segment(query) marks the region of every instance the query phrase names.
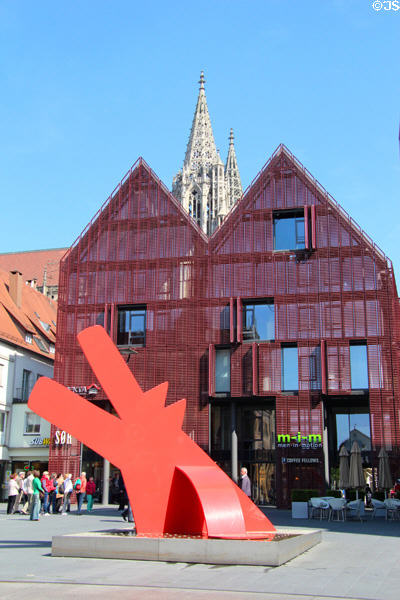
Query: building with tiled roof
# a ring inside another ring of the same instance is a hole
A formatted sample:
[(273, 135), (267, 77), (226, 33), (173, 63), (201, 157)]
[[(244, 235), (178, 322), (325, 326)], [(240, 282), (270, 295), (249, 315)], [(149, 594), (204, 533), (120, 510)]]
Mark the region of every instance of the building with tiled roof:
[(0, 481), (2, 485), (2, 497), (6, 496), (6, 486), (10, 472), (38, 468), (43, 471), (47, 467), (49, 449), (50, 425), (27, 408), (27, 400), (34, 384), (40, 376), (52, 377), (55, 349), (57, 303), (25, 283), (24, 278), (19, 271), (7, 272), (0, 268)]
[(22, 273), (24, 282), (27, 283), (53, 300), (57, 300), (58, 294), (59, 264), (67, 249), (65, 248), (58, 248), (56, 249), (51, 249), (5, 253), (0, 253), (0, 269), (7, 271), (17, 270)]

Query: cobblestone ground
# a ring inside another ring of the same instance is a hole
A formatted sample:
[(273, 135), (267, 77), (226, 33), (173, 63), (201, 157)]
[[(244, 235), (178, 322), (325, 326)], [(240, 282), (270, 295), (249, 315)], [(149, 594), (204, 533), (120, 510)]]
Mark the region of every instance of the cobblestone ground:
[(375, 600), (400, 600), (400, 521), (386, 521), (381, 518), (364, 522), (329, 523), (325, 521), (307, 520), (292, 521), (289, 511), (270, 510), (267, 514), (275, 525), (296, 526), (324, 529), (322, 543), (281, 567), (203, 565), (199, 564), (68, 558), (51, 558), (51, 535), (127, 527), (114, 506), (95, 508), (94, 513), (78, 516), (73, 511), (67, 516), (51, 515), (33, 523), (23, 515), (6, 516), (3, 503), (0, 507), (0, 600), (16, 599), (23, 600), (42, 594), (65, 598), (85, 597), (115, 599), (172, 600), (214, 598), (224, 600), (238, 599), (295, 600), (331, 600), (339, 598)]

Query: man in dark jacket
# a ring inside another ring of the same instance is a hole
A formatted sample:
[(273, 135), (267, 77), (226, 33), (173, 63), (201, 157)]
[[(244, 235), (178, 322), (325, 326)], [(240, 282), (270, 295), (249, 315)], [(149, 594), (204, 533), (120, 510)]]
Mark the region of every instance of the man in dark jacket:
[(251, 496), (251, 483), (249, 478), (247, 474), (247, 468), (243, 467), (241, 469), (241, 484), (240, 486), (243, 492), (250, 498)]

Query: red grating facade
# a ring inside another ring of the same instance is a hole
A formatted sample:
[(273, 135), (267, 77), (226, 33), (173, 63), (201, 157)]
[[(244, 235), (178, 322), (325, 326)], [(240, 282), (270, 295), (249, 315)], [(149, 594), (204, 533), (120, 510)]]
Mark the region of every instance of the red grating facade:
[[(288, 506), (292, 487), (324, 489), (338, 463), (339, 446), (357, 439), (362, 447), (364, 464), (374, 474), (381, 445), (389, 451), (394, 475), (400, 467), (398, 459), (400, 413), (398, 359), (398, 298), (391, 262), (283, 145), (279, 147), (216, 232), (209, 239), (140, 158), (61, 261), (55, 379), (67, 386), (82, 386), (97, 382), (77, 344), (75, 335), (88, 325), (102, 324), (127, 355), (127, 362), (144, 390), (169, 380), (168, 404), (185, 397), (188, 405), (183, 429), (236, 479), (238, 465), (248, 466), (253, 483), (254, 497), (258, 502)], [(49, 470), (77, 473), (80, 469), (81, 445), (74, 439), (71, 444), (51, 444)], [(101, 389), (94, 401), (110, 411)], [(96, 457), (89, 454), (85, 466), (88, 471), (96, 464)]]

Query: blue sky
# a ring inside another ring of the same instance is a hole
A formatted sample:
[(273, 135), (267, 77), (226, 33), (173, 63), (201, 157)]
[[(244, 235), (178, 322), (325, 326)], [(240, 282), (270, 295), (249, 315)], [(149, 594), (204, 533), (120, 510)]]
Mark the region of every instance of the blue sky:
[(388, 255), (400, 277), (400, 165), (398, 137), (400, 113), (400, 10), (374, 10), (370, 0), (284, 0), (219, 0), (151, 2), (88, 0), (84, 2), (6, 1), (0, 2), (0, 120), (1, 142), (0, 169), (1, 191), (0, 252), (69, 246), (138, 157), (142, 156), (168, 187), (182, 165), (197, 95), (200, 69), (205, 70), (207, 98), (216, 141), (224, 161), (227, 152), (229, 128), (233, 127), (242, 183), (247, 186), (282, 141)]

